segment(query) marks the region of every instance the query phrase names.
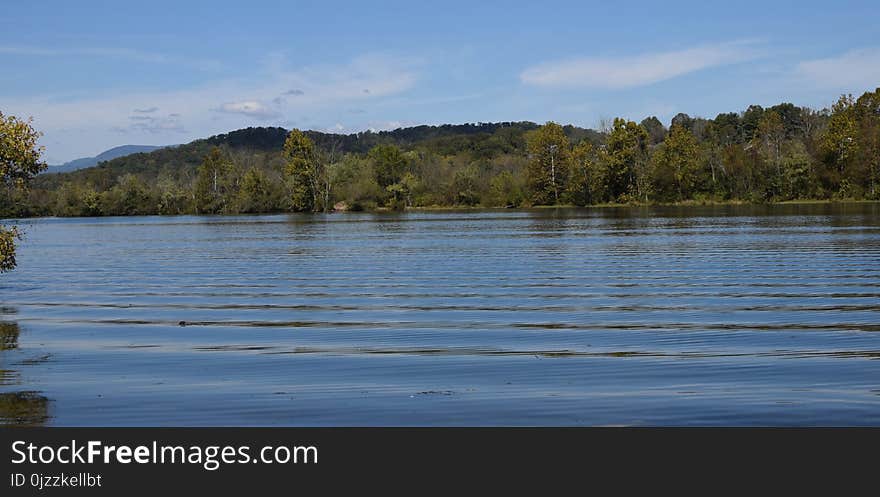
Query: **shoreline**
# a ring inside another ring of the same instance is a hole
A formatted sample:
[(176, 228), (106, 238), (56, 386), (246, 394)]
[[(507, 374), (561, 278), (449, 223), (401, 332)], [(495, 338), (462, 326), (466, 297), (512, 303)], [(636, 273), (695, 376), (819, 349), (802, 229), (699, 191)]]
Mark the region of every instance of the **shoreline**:
[(429, 206), (409, 207), (403, 210), (397, 210), (383, 207), (366, 210), (332, 210), (325, 212), (310, 212), (278, 211), (254, 213), (203, 214), (196, 213), (119, 215), (113, 216), (38, 216), (0, 219), (0, 225), (11, 224), (32, 219), (71, 219), (100, 218), (155, 217), (171, 217), (186, 216), (209, 217), (260, 216), (299, 214), (303, 215), (342, 214), (358, 213), (363, 214), (378, 213), (435, 212), (472, 211), (527, 211), (560, 209), (579, 210), (602, 209), (641, 208), (699, 207), (793, 206), (800, 205), (849, 205), (880, 204), (880, 200), (846, 200), (810, 199), (808, 200), (794, 200), (760, 203), (734, 200), (726, 201), (687, 201), (671, 203), (607, 203), (582, 206), (571, 204), (507, 207), (469, 206)]
[[(643, 203), (609, 203), (593, 204), (584, 206), (572, 204), (543, 205), (508, 207), (482, 206), (469, 206), (465, 205), (453, 206), (436, 205), (428, 206), (408, 207), (403, 210), (398, 210), (382, 207), (374, 209), (358, 211), (345, 210), (341, 211), (328, 211), (328, 213), (363, 212), (402, 212), (413, 211), (417, 212), (446, 211), (477, 211), (481, 210), (506, 211), (518, 211), (564, 209), (624, 208), (677, 207), (747, 206), (815, 205), (874, 204), (880, 204), (880, 200), (867, 200), (805, 199), (803, 200), (790, 200), (775, 202), (765, 202), (761, 203), (736, 200), (704, 201), (686, 201), (667, 203), (655, 202)], [(285, 212), (275, 212), (279, 214)]]

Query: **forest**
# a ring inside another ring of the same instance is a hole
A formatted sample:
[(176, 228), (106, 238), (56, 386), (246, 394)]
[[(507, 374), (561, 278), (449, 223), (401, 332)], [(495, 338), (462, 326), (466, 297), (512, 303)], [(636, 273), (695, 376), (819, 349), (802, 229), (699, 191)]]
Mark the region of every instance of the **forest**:
[(597, 130), (547, 123), (516, 122), (431, 126), (344, 135), (276, 128), (247, 128), (181, 145), (117, 158), (80, 171), (37, 175), (28, 189), (9, 181), (0, 193), (0, 219), (39, 216), (75, 216), (221, 214), (457, 207), (520, 207), (566, 205), (741, 202), (760, 203), (805, 200), (877, 200), (880, 177), (880, 88), (857, 97), (842, 95), (830, 109), (817, 110), (785, 103), (766, 108), (754, 104), (743, 111), (719, 114), (713, 119), (677, 114), (668, 127), (654, 116), (638, 122), (617, 118), (601, 124)]

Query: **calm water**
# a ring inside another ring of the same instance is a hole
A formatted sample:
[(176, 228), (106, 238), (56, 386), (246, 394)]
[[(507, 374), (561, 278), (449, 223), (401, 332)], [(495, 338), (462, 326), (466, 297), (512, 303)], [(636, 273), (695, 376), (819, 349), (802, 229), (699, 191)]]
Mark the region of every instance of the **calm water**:
[(880, 204), (845, 205), (458, 212), (308, 216), (87, 218), (29, 220), (16, 271), (0, 276), (0, 422), (79, 425), (880, 425)]

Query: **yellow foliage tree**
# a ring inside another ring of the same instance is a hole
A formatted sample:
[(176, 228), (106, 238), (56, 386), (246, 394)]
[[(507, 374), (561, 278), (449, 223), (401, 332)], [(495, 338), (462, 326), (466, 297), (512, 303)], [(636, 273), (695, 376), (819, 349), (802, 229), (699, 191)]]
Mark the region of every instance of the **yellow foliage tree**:
[[(31, 125), (31, 120), (22, 120), (14, 116), (6, 116), (0, 111), (0, 177), (5, 188), (10, 191), (25, 189), (32, 178), (47, 167), (41, 158), (43, 148), (36, 144), (42, 133), (35, 131)], [(14, 269), (16, 265), (15, 252), (15, 241), (19, 237), (19, 233), (15, 227), (7, 227), (0, 225), (0, 272), (4, 272)]]

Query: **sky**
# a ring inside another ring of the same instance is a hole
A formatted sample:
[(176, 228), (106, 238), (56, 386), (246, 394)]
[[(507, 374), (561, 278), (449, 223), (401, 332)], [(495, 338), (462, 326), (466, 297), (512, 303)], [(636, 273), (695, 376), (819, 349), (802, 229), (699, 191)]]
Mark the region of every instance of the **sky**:
[(0, 23), (0, 112), (33, 119), (33, 126), (43, 132), (44, 157), (51, 165), (96, 154), (121, 144), (167, 145), (181, 143), (249, 126), (277, 126), (345, 133), (429, 124), (510, 121), (556, 122), (591, 127), (616, 116), (639, 121), (654, 114), (666, 124), (678, 112), (710, 118), (722, 112), (741, 111), (752, 104), (773, 105), (784, 101), (817, 108), (830, 106), (841, 93), (861, 94), (880, 85), (880, 2), (744, 1), (733, 2), (483, 1), (282, 2), (184, 1), (117, 2), (71, 1), (4, 2)]

